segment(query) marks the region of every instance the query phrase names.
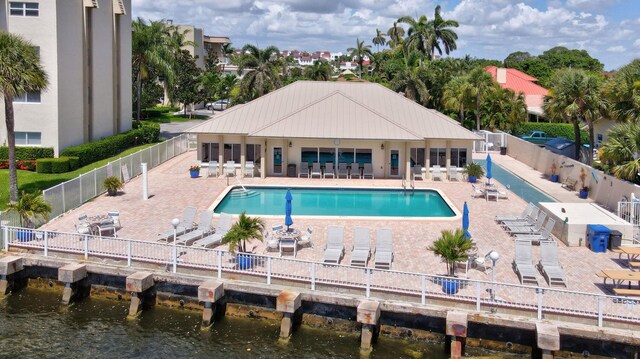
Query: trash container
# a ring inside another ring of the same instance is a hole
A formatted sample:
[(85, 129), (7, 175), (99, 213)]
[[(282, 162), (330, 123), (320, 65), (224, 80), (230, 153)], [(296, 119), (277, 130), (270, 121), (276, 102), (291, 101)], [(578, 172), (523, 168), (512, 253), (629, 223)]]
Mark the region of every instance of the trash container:
[(622, 242), (622, 234), (620, 231), (616, 230), (611, 230), (609, 237), (608, 244), (607, 248), (610, 250), (621, 246)]
[(586, 243), (589, 248), (594, 252), (606, 252), (607, 248), (607, 243), (609, 239), (610, 229), (605, 226), (597, 224), (587, 224), (586, 239)]
[(287, 169), (287, 177), (296, 177), (297, 175), (297, 168), (296, 164), (288, 164)]
[(500, 154), (502, 155), (506, 155), (507, 153), (507, 147), (500, 147)]

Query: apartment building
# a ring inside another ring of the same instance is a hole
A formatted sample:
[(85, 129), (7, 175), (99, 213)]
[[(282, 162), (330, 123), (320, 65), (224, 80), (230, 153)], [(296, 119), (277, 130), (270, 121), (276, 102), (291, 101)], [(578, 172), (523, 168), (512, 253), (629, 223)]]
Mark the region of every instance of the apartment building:
[[(49, 87), (41, 93), (29, 93), (14, 100), (16, 141), (17, 145), (53, 147), (56, 155), (67, 147), (104, 138), (131, 129), (132, 121), (131, 32), (131, 0), (36, 0), (20, 1), (0, 0), (0, 30), (20, 35), (37, 46), (44, 67), (49, 77)], [(6, 127), (0, 126), (0, 144), (7, 145)], [(4, 119), (4, 107), (0, 102), (0, 116)]]

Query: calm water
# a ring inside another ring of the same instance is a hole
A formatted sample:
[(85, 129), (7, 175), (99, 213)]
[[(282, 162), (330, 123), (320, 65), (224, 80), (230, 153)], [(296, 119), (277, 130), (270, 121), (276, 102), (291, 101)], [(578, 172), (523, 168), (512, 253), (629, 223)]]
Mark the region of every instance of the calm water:
[[(291, 187), (293, 215), (328, 216), (367, 216), (400, 217), (451, 217), (455, 215), (453, 211), (436, 191), (426, 190), (417, 190), (413, 193), (400, 190), (392, 190), (321, 188), (309, 188)], [(243, 210), (252, 215), (285, 215), (285, 196), (287, 188), (246, 187), (247, 193), (241, 188), (233, 188), (215, 209), (216, 213), (240, 214)]]
[[(555, 200), (528, 183), (527, 181), (504, 169), (492, 161), (492, 174), (493, 178), (502, 184), (509, 187), (511, 192), (528, 202), (532, 202), (536, 205), (541, 202), (556, 202)], [(486, 170), (486, 160), (477, 160), (474, 162), (479, 162)]]

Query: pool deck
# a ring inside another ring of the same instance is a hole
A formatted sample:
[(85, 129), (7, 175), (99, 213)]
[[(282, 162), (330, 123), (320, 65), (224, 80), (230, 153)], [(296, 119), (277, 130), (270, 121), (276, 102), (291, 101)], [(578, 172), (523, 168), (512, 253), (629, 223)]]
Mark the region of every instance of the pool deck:
[[(171, 219), (175, 217), (181, 218), (185, 206), (194, 206), (199, 211), (208, 209), (219, 194), (229, 185), (239, 184), (235, 178), (189, 178), (188, 168), (196, 162), (196, 153), (192, 151), (176, 157), (149, 171), (149, 200), (142, 200), (142, 177), (135, 178), (128, 182), (120, 195), (113, 197), (103, 195), (48, 223), (45, 229), (74, 232), (74, 220), (81, 214), (94, 215), (103, 214), (111, 210), (119, 210), (122, 226), (117, 237), (155, 241), (159, 233), (171, 228)], [(353, 231), (355, 226), (368, 226), (372, 228), (391, 228), (393, 232), (394, 258), (392, 269), (402, 271), (442, 274), (446, 272), (445, 264), (427, 249), (444, 229), (455, 229), (461, 226), (460, 219), (432, 221), (428, 220), (321, 218), (296, 218), (294, 208), (293, 219), (297, 228), (314, 227), (313, 247), (298, 250), (297, 259), (321, 261), (326, 240), (327, 225), (341, 225), (345, 227), (345, 255), (340, 264), (349, 265), (353, 240)], [(495, 215), (519, 214), (527, 204), (511, 193), (508, 200), (492, 201), (471, 197), (472, 189), (468, 182), (416, 181), (416, 188), (433, 188), (441, 190), (461, 213), (464, 201), (468, 202), (470, 213), (470, 232), (479, 249), (478, 253), (482, 255), (494, 250), (500, 253), (495, 280), (507, 283), (520, 283), (511, 266), (515, 250), (513, 239), (494, 222)], [(601, 269), (622, 269), (615, 253), (594, 253), (583, 247), (567, 247), (560, 242), (559, 255), (567, 276), (568, 289), (603, 294), (601, 287), (602, 280), (594, 274)], [(387, 187), (401, 188), (401, 179), (308, 179), (270, 177), (265, 179), (255, 178), (240, 179), (242, 184), (285, 185), (359, 186), (372, 188)], [(511, 171), (560, 201), (578, 202), (577, 193), (568, 191), (542, 177), (540, 173), (509, 157), (491, 154), (494, 162)], [(468, 277), (472, 279), (491, 280), (491, 274), (475, 269), (469, 269)], [(265, 243), (255, 242), (249, 246), (255, 253), (267, 255), (278, 256), (277, 252), (265, 252)], [(269, 218), (265, 220), (268, 229), (283, 222), (283, 218), (277, 219)], [(533, 258), (536, 263), (540, 257), (539, 247), (533, 246)], [(539, 272), (537, 278), (540, 286), (548, 286)], [(476, 154), (474, 158), (483, 159), (487, 154)], [(372, 250), (375, 246), (374, 235), (372, 231)], [(373, 267), (373, 258), (367, 264)], [(213, 227), (218, 222), (214, 217)]]

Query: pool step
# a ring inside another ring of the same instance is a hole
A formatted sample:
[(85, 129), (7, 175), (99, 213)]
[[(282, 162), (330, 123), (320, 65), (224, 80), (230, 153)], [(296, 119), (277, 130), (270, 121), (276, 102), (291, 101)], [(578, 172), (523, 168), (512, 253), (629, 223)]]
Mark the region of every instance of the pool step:
[(248, 198), (255, 197), (260, 195), (261, 194), (254, 190), (247, 190), (245, 191), (241, 189), (235, 189), (231, 191), (229, 195), (233, 198)]

